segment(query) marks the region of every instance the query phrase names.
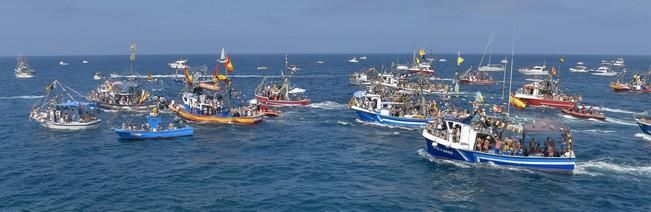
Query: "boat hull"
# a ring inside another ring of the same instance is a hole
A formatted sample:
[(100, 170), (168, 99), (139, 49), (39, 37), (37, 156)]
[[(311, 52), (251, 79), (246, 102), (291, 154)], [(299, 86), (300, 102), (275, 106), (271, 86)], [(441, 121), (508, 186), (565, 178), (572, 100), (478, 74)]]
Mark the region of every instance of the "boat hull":
[(56, 130), (71, 130), (73, 131), (78, 130), (95, 129), (99, 128), (100, 125), (102, 120), (101, 119), (97, 119), (90, 122), (83, 123), (77, 122), (72, 122), (64, 124), (55, 123), (50, 121), (44, 121), (40, 122), (40, 125), (45, 128)]
[(129, 130), (123, 129), (113, 129), (116, 133), (121, 139), (156, 139), (171, 138), (187, 136), (193, 136), (193, 127), (185, 127), (181, 128), (172, 130), (165, 130), (156, 132), (150, 131)]
[(615, 72), (594, 72), (592, 73), (591, 74), (591, 75), (600, 76), (615, 76), (619, 73)]
[(506, 166), (555, 171), (573, 171), (575, 167), (575, 158), (545, 157), (532, 157), (520, 156), (502, 155), (456, 149), (442, 145), (428, 139), (426, 139), (427, 147), (426, 151), (429, 156), (472, 163), (489, 163), (501, 166)]
[(587, 114), (571, 111), (570, 111), (567, 109), (562, 109), (561, 111), (562, 113), (567, 114), (574, 117), (588, 119), (593, 118), (591, 119), (605, 120), (606, 118), (604, 114)]
[(651, 124), (644, 123), (640, 120), (636, 118), (637, 119), (635, 119), (637, 123), (643, 132), (648, 135), (651, 135)]
[(257, 124), (263, 121), (263, 116), (249, 117), (226, 117), (206, 115), (200, 115), (186, 112), (181, 106), (176, 106), (178, 107), (171, 106), (170, 109), (173, 112), (179, 117), (191, 122), (200, 123), (204, 123), (208, 124), (212, 123), (219, 124), (231, 124), (248, 125), (252, 125)]
[(408, 127), (420, 127), (425, 126), (428, 122), (432, 120), (431, 118), (420, 119), (414, 118), (405, 118), (390, 116), (382, 115), (378, 113), (361, 108), (356, 106), (352, 106), (351, 109), (355, 111), (358, 115), (361, 120), (367, 122), (374, 122), (376, 123), (392, 125)]
[(108, 104), (104, 103), (96, 102), (98, 107), (102, 109), (109, 110), (123, 111), (138, 112), (146, 112), (157, 106), (157, 104), (153, 104), (135, 105), (126, 105)]
[(475, 80), (461, 79), (460, 78), (459, 83), (463, 84), (478, 85), (492, 85), (496, 84), (496, 82), (492, 80)]
[(568, 109), (575, 106), (576, 102), (568, 101), (553, 100), (539, 99), (521, 97), (515, 96), (522, 100), (526, 102), (527, 105), (534, 106), (545, 106), (557, 108), (562, 109)]
[(538, 76), (543, 75), (547, 75), (550, 73), (547, 71), (537, 71), (523, 70), (519, 70), (520, 73), (524, 75), (529, 75)]
[(267, 97), (256, 95), (256, 99), (261, 103), (268, 106), (278, 107), (289, 106), (305, 106), (309, 104), (311, 100), (307, 99), (295, 101), (274, 100), (271, 100)]

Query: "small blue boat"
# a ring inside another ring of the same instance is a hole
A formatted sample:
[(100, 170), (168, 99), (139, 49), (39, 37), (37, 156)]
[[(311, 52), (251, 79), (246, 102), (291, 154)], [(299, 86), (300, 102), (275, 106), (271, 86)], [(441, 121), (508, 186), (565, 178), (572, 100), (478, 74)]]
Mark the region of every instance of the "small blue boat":
[[(430, 157), (462, 161), (473, 163), (489, 163), (501, 166), (506, 166), (546, 170), (557, 171), (572, 171), (575, 167), (575, 156), (571, 146), (571, 132), (564, 132), (564, 139), (568, 138), (570, 145), (561, 146), (559, 152), (551, 149), (543, 150), (538, 149), (538, 147), (528, 150), (523, 141), (525, 141), (525, 127), (517, 126), (510, 126), (503, 123), (499, 123), (495, 126), (469, 125), (461, 122), (449, 120), (442, 120), (444, 121), (428, 125), (421, 135), (426, 138), (426, 152)], [(514, 136), (512, 139), (496, 137), (493, 130), (504, 126), (516, 134), (521, 133), (521, 137)]]
[(148, 116), (147, 121), (149, 125), (147, 128), (133, 129), (127, 129), (115, 128), (113, 129), (121, 139), (148, 139), (171, 138), (186, 136), (190, 136), (193, 135), (193, 128), (189, 126), (179, 127), (181, 128), (173, 127), (169, 127), (165, 128), (160, 125), (161, 120), (161, 116)]
[(640, 127), (643, 132), (648, 135), (651, 135), (651, 110), (644, 111), (646, 112), (636, 114), (634, 117), (635, 120)]

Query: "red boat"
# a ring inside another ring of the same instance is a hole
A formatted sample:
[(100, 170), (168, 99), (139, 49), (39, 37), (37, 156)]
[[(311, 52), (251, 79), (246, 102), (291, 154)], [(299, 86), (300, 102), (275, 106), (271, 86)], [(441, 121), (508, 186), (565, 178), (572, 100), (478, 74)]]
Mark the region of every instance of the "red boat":
[(517, 90), (514, 96), (524, 101), (531, 106), (545, 106), (563, 109), (567, 109), (571, 108), (575, 106), (577, 102), (581, 101), (581, 96), (571, 95), (566, 94), (561, 91), (557, 80), (553, 80), (550, 76), (548, 79), (531, 83), (525, 85), (521, 88)]
[(590, 118), (600, 120), (605, 120), (606, 116), (602, 113), (598, 111), (593, 110), (591, 111), (580, 110), (576, 107), (571, 107), (573, 108), (566, 109), (562, 109), (561, 112), (568, 115), (579, 118), (590, 119)]
[(303, 95), (306, 90), (299, 88), (292, 88), (290, 87), (288, 78), (285, 77), (281, 82), (275, 82), (265, 83), (266, 78), (263, 78), (262, 82), (258, 86), (255, 92), (256, 98), (259, 103), (269, 106), (277, 107), (290, 106), (305, 106), (309, 104), (310, 100)]
[(270, 117), (275, 117), (280, 116), (281, 112), (282, 111), (276, 110), (274, 110), (270, 108), (266, 105), (258, 105), (258, 113), (259, 113), (265, 116)]

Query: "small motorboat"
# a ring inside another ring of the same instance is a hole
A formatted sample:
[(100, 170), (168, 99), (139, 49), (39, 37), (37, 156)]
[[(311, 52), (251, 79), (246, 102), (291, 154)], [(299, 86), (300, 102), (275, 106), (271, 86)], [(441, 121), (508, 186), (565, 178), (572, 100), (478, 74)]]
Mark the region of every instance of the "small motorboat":
[(600, 76), (614, 76), (618, 75), (618, 72), (613, 71), (611, 67), (606, 65), (602, 65), (597, 69), (592, 72), (591, 75)]
[(442, 62), (447, 62), (447, 59), (443, 58), (441, 58), (437, 61)]
[(173, 69), (184, 69), (189, 66), (187, 64), (188, 60), (186, 59), (180, 59), (172, 63), (168, 63), (168, 66)]
[(325, 62), (320, 60), (315, 62), (318, 64), (324, 64)]
[(462, 74), (458, 79), (459, 83), (463, 84), (478, 85), (495, 85), (496, 81), (494, 80), (488, 75), (479, 71), (473, 72), (470, 68), (469, 70)]
[(570, 72), (574, 72), (581, 73), (589, 72), (590, 71), (587, 66), (586, 67), (582, 61), (578, 61), (575, 67), (573, 67), (569, 68)]
[(366, 56), (362, 56), (358, 59), (361, 60), (365, 60), (368, 58)]
[(561, 112), (568, 115), (579, 118), (588, 119), (606, 120), (606, 117), (602, 112), (595, 110), (592, 108), (586, 110), (585, 107), (584, 105), (580, 110), (579, 107), (561, 109)]
[(257, 69), (255, 70), (267, 70), (270, 68), (266, 66), (259, 66), (255, 68)]
[(85, 60), (82, 60), (82, 64), (88, 64), (89, 61)]
[(93, 75), (93, 79), (96, 80), (102, 80), (104, 77), (101, 72), (97, 72)]
[(15, 74), (16, 78), (33, 78), (36, 72), (27, 62), (27, 59), (21, 56), (18, 56), (17, 59), (17, 63), (15, 69)]
[(651, 110), (647, 110), (647, 111), (640, 113), (634, 115), (634, 118), (637, 123), (640, 127), (643, 132), (648, 135), (651, 135)]
[(132, 125), (133, 126), (128, 126), (127, 123), (123, 124), (121, 128), (113, 128), (114, 132), (122, 139), (150, 139), (171, 138), (187, 136), (193, 136), (193, 128), (189, 126), (177, 127), (174, 123), (170, 122), (166, 128), (161, 125), (161, 118), (156, 112), (152, 112), (147, 118), (147, 124), (140, 127)]
[(360, 61), (355, 57), (351, 58), (353, 59), (348, 60), (349, 63), (357, 63)]
[(69, 64), (63, 61), (59, 61), (59, 65), (63, 66), (67, 66)]
[(485, 72), (499, 72), (504, 71), (506, 70), (506, 66), (503, 64), (488, 64), (484, 66), (480, 66), (478, 69), (478, 71)]

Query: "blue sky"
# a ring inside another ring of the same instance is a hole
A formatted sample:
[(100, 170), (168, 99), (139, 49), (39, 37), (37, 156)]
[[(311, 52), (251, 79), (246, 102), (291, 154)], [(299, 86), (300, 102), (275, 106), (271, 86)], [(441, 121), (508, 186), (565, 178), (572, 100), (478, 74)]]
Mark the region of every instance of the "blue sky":
[(581, 54), (649, 54), (651, 50), (651, 1), (637, 0), (587, 0), (565, 1), (559, 0), (535, 1), (519, 0), (413, 0), (406, 1), (364, 0), (325, 0), (321, 1), (299, 0), (239, 0), (229, 1), (191, 0), (187, 1), (157, 0), (121, 0), (99, 1), (69, 0), (7, 0), (0, 10), (0, 24), (4, 29), (0, 36), (0, 55), (11, 56), (21, 53), (25, 55), (76, 55), (99, 54), (127, 54), (129, 42), (138, 42), (138, 52), (144, 54), (189, 53), (216, 53), (221, 46), (234, 53), (408, 53), (417, 48), (425, 48), (436, 53), (453, 53), (459, 50), (466, 53), (481, 53), (491, 33), (495, 33), (495, 52), (510, 53), (513, 26), (516, 26), (516, 53)]

